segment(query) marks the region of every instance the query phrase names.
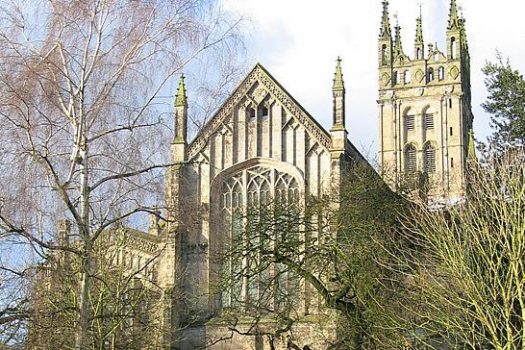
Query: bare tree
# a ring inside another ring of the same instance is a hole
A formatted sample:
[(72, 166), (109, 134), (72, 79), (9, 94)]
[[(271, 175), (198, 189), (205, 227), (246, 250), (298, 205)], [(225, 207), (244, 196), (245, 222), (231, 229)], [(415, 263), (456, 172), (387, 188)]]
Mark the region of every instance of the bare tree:
[(463, 205), (436, 211), (421, 207), (406, 222), (404, 230), (405, 239), (397, 241), (395, 249), (388, 249), (395, 262), (391, 267), (397, 276), (397, 283), (393, 284), (398, 297), (384, 307), (391, 310), (391, 325), (399, 330), (413, 346), (441, 349), (524, 349), (525, 297), (524, 289), (525, 273), (525, 227), (523, 223), (525, 208), (525, 159), (520, 152), (508, 152), (489, 167), (471, 166), (469, 194)]
[(364, 164), (354, 164), (348, 171), (338, 198), (328, 196), (303, 200), (286, 195), (263, 199), (246, 209), (247, 215), (233, 213), (233, 236), (231, 242), (224, 247), (221, 293), (223, 307), (222, 316), (229, 320), (231, 329), (235, 332), (265, 337), (270, 344), (283, 335), (291, 333), (286, 346), (291, 349), (313, 346), (293, 334), (295, 327), (302, 322), (308, 322), (308, 315), (317, 315), (316, 327), (322, 335), (324, 322), (327, 328), (337, 325), (339, 339), (326, 339), (334, 348), (349, 349), (381, 349), (380, 337), (375, 333), (382, 332), (378, 324), (381, 320), (376, 299), (385, 297), (381, 287), (389, 272), (383, 265), (388, 256), (380, 249), (387, 240), (386, 236), (397, 224), (398, 214), (404, 210), (406, 202), (389, 190), (372, 168)]
[[(141, 252), (134, 251), (129, 241), (137, 238), (136, 231), (118, 225), (104, 232), (93, 248), (92, 254), (95, 265), (92, 270), (93, 278), (89, 292), (91, 349), (159, 349), (162, 345), (160, 334), (162, 325), (159, 315), (162, 311), (162, 287), (157, 284), (158, 258), (161, 254), (165, 244), (153, 238), (149, 240), (154, 242), (157, 249), (146, 256)], [(31, 297), (31, 309), (29, 335), (26, 346), (32, 349), (52, 349), (58, 347), (62, 349), (73, 349), (75, 342), (76, 299), (79, 282), (79, 260), (62, 251), (54, 251), (45, 263), (35, 268), (34, 287)]]
[[(147, 1), (97, 0), (93, 1), (5, 1), (1, 2), (0, 55), (0, 109), (1, 169), (4, 185), (0, 194), (0, 230), (2, 235), (15, 235), (19, 244), (22, 238), (32, 247), (37, 260), (47, 257), (49, 249), (68, 252), (80, 260), (78, 272), (80, 286), (74, 303), (75, 319), (75, 350), (89, 349), (93, 339), (90, 330), (91, 311), (89, 300), (95, 265), (93, 250), (98, 239), (112, 224), (126, 220), (137, 223), (139, 213), (156, 213), (161, 199), (154, 195), (162, 191), (162, 170), (170, 165), (165, 152), (169, 143), (170, 107), (162, 97), (168, 93), (175, 76), (183, 70), (190, 70), (196, 59), (217, 62), (216, 80), (222, 82), (232, 71), (221, 68), (230, 67), (235, 53), (237, 21), (231, 21), (210, 2), (195, 0)], [(78, 244), (67, 247), (49, 241), (58, 219), (64, 217), (71, 219)], [(23, 270), (30, 266), (21, 259), (19, 267)]]

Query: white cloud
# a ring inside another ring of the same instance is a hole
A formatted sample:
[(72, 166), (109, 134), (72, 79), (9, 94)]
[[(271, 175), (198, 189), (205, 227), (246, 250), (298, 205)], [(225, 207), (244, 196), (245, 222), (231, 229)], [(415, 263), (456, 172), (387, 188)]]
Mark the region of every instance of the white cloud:
[[(323, 1), (303, 0), (223, 0), (225, 9), (237, 12), (251, 19), (248, 48), (254, 63), (260, 61), (302, 105), (328, 129), (331, 121), (331, 86), (336, 56), (342, 56), (347, 90), (347, 124), (352, 142), (365, 153), (376, 152), (378, 138), (376, 101), (377, 97), (377, 38), (381, 14), (381, 2), (377, 0), (327, 0)], [(478, 138), (484, 138), (489, 133), (488, 118), (480, 106), (486, 95), (481, 68), (486, 60), (494, 60), (496, 48), (510, 58), (515, 67), (525, 73), (525, 27), (521, 22), (525, 4), (516, 0), (501, 0), (497, 2), (486, 0), (459, 0), (467, 21), (467, 32), (471, 52), (473, 105), (475, 117), (475, 130)], [(424, 34), (427, 43), (444, 42), (450, 0), (423, 0)], [(404, 49), (407, 54), (411, 54), (415, 35), (415, 20), (419, 12), (418, 0), (390, 0), (391, 23), (396, 12), (402, 29)]]

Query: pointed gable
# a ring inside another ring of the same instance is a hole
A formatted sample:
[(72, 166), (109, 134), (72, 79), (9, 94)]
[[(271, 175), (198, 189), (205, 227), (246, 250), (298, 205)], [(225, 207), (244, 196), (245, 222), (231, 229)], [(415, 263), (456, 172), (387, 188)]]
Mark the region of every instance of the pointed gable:
[[(282, 113), (288, 117), (283, 123), (292, 125), (297, 123), (303, 126), (312, 142), (320, 144), (327, 151), (331, 145), (330, 135), (315, 120), (271, 75), (261, 64), (257, 64), (213, 117), (196, 136), (189, 146), (188, 153), (188, 159), (192, 159), (205, 149), (216, 133), (226, 133), (233, 132), (235, 128), (239, 126), (239, 109), (253, 110), (255, 114), (259, 113), (258, 109), (262, 104), (266, 104), (267, 108), (277, 104), (283, 108)], [(254, 116), (246, 115), (244, 123)], [(257, 153), (253, 156), (263, 156)], [(283, 124), (283, 130), (287, 127)]]

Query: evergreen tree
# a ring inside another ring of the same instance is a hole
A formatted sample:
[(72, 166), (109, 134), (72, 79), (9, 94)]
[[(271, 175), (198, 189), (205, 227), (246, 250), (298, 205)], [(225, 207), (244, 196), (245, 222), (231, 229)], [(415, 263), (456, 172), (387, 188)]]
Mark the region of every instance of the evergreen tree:
[(508, 147), (517, 148), (525, 147), (525, 81), (522, 74), (511, 66), (509, 61), (504, 62), (501, 56), (498, 53), (497, 62), (488, 62), (483, 69), (483, 73), (486, 75), (485, 84), (489, 93), (487, 100), (482, 106), (487, 112), (491, 114), (491, 125), (494, 129), (493, 135), (489, 138), (490, 146), (499, 152)]

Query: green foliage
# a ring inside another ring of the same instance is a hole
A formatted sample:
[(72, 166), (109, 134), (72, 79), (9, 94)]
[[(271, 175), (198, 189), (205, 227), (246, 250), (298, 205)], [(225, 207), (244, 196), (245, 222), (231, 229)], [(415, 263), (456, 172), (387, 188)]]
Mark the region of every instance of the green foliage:
[(497, 62), (488, 62), (483, 69), (483, 73), (486, 75), (485, 84), (488, 90), (489, 96), (483, 107), (488, 113), (492, 114), (491, 119), (491, 125), (495, 130), (490, 139), (491, 146), (497, 151), (501, 151), (508, 147), (523, 147), (525, 144), (525, 81), (522, 74), (511, 66), (509, 61), (505, 62), (498, 53)]

